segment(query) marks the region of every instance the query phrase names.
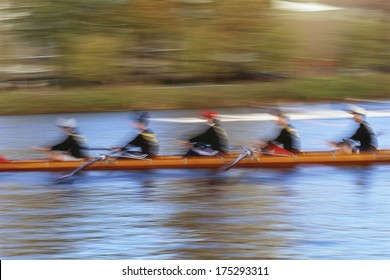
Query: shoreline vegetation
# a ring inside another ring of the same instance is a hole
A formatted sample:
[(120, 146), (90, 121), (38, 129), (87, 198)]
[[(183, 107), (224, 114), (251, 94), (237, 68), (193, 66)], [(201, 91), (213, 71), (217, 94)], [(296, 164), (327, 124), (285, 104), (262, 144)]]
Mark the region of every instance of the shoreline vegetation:
[(81, 87), (67, 88), (53, 87), (7, 90), (0, 90), (0, 115), (17, 115), (63, 113), (98, 112), (136, 110), (187, 109), (217, 108), (230, 107), (242, 107), (261, 104), (268, 105), (283, 102), (307, 102), (344, 101), (349, 98), (354, 99), (390, 99), (389, 74), (373, 73), (364, 74), (323, 76), (287, 79), (283, 81), (267, 82), (240, 82), (220, 84), (156, 85), (106, 85), (90, 87)]

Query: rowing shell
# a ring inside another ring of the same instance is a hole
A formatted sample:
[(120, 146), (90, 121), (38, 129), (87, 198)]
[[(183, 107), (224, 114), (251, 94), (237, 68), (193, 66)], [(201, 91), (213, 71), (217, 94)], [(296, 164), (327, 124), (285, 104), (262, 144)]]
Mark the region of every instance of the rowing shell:
[[(390, 150), (381, 150), (374, 154), (357, 154), (343, 155), (332, 152), (304, 152), (292, 157), (282, 157), (271, 155), (254, 154), (249, 157), (243, 158), (234, 168), (244, 168), (291, 167), (299, 165), (341, 165), (348, 166), (378, 164), (386, 164), (390, 163)], [(87, 166), (85, 170), (131, 170), (154, 169), (180, 169), (221, 168), (233, 162), (239, 155), (237, 154), (232, 154), (222, 157), (190, 157), (186, 158), (179, 156), (159, 156), (152, 159), (139, 160), (135, 159), (111, 159), (104, 161), (100, 161)], [(82, 165), (86, 161), (71, 161), (65, 162), (46, 160), (41, 159), (39, 160), (16, 160), (0, 163), (0, 172), (4, 171), (67, 171), (75, 169)]]

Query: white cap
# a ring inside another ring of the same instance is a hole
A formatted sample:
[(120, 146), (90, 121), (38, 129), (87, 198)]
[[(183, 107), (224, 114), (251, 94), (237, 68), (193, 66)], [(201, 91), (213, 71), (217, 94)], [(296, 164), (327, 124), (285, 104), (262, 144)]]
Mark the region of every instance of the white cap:
[(56, 122), (57, 126), (61, 127), (70, 128), (76, 128), (77, 126), (77, 121), (75, 119), (71, 118), (72, 119), (68, 119), (58, 118)]
[(367, 113), (365, 109), (354, 105), (350, 105), (348, 109), (346, 110), (351, 114), (356, 114), (364, 116), (366, 116)]

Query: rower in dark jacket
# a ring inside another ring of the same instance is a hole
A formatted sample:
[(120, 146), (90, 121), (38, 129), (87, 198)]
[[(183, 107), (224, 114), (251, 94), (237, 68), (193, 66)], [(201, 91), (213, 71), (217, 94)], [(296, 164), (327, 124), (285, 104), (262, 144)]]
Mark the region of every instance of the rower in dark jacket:
[(353, 115), (354, 121), (359, 124), (359, 126), (353, 135), (339, 142), (328, 142), (329, 146), (341, 147), (345, 145), (349, 147), (353, 153), (362, 152), (376, 152), (377, 148), (377, 139), (376, 134), (372, 127), (365, 121), (366, 117), (366, 112), (363, 108), (355, 106), (351, 106), (353, 107), (346, 111)]
[(300, 149), (300, 139), (298, 131), (290, 124), (288, 116), (282, 113), (278, 113), (276, 123), (281, 129), (277, 137), (272, 140), (265, 142), (261, 142), (259, 146), (264, 151), (273, 153), (276, 148), (279, 153), (283, 153), (283, 150), (277, 147), (280, 147), (289, 152), (294, 153), (299, 153)]
[(133, 147), (140, 147), (140, 152), (134, 151), (130, 151), (122, 155), (122, 157), (134, 158), (141, 157), (139, 158), (146, 157), (153, 157), (158, 154), (159, 146), (158, 141), (156, 136), (151, 129), (148, 128), (149, 122), (149, 116), (148, 112), (142, 112), (137, 114), (133, 124), (135, 128), (140, 131), (135, 138), (130, 141), (124, 147), (118, 148), (113, 148), (119, 151), (124, 151), (130, 149)]
[(191, 147), (185, 156), (213, 156), (219, 153), (228, 153), (228, 139), (227, 134), (225, 130), (221, 125), (220, 120), (217, 119), (217, 113), (212, 111), (201, 111), (201, 118), (207, 119), (208, 128), (202, 133), (186, 141), (180, 142), (183, 144)]
[(58, 119), (56, 123), (62, 132), (67, 136), (64, 140), (57, 144), (52, 146), (46, 147), (42, 147), (34, 148), (37, 150), (51, 152), (51, 156), (52, 160), (63, 161), (67, 161), (80, 160), (86, 157), (86, 155), (83, 150), (86, 149), (86, 144), (85, 139), (82, 135), (77, 132), (77, 123), (75, 119)]

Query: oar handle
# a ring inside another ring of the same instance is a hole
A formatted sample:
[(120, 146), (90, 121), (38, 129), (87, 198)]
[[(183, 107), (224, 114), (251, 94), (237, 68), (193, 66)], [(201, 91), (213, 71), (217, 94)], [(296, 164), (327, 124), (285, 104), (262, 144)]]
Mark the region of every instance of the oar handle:
[(87, 147), (82, 149), (89, 150), (94, 151), (92, 150), (102, 151), (106, 150), (107, 151), (114, 150), (111, 148), (105, 148), (101, 147), (103, 148), (97, 147), (90, 147), (92, 148)]

